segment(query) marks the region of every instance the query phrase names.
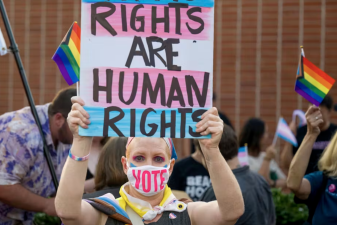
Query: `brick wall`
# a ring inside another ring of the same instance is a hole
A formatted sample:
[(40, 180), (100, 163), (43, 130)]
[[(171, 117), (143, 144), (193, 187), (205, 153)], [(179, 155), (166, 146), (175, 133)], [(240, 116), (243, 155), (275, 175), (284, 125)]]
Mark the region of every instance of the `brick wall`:
[[(278, 118), (282, 115), (289, 123), (293, 109), (306, 109), (308, 103), (297, 95), (293, 89), (299, 54), (299, 46), (303, 44), (305, 48), (305, 53), (309, 60), (326, 71), (332, 77), (337, 78), (337, 0), (216, 0), (215, 18), (214, 79), (214, 88), (218, 97), (216, 106), (228, 115), (238, 132), (245, 121), (250, 117), (261, 117), (268, 125), (271, 140)], [(36, 105), (41, 104), (52, 100), (54, 95), (59, 89), (67, 86), (51, 57), (65, 34), (74, 20), (80, 21), (80, 0), (59, 0), (55, 1), (35, 0), (16, 1), (12, 0), (4, 0), (5, 4), (25, 68)], [(13, 55), (7, 55), (0, 58), (0, 114), (10, 111), (19, 109), (27, 105), (27, 102)], [(176, 140), (176, 146), (181, 157), (188, 155), (189, 145), (189, 140)], [(4, 34), (7, 44), (9, 44), (3, 23), (0, 20), (0, 27)], [(330, 92), (334, 97), (337, 93), (337, 87)], [(335, 114), (333, 121), (337, 122)]]

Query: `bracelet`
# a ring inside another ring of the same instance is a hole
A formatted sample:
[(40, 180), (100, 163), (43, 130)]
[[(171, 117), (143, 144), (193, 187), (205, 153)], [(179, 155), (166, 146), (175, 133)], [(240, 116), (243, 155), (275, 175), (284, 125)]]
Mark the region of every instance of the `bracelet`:
[(84, 161), (88, 160), (90, 153), (89, 151), (89, 154), (83, 157), (74, 156), (69, 149), (69, 157), (74, 160), (77, 161)]

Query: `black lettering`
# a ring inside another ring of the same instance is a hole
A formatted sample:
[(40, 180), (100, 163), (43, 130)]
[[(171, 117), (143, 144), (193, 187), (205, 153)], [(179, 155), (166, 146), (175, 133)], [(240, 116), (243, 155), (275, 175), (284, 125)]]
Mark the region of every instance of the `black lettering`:
[[(192, 118), (193, 122), (197, 122), (196, 123), (202, 120), (198, 117), (204, 114), (207, 110), (201, 109), (199, 110), (197, 110), (192, 113)], [(194, 132), (192, 127), (190, 125), (189, 128), (189, 134), (193, 137), (201, 137), (202, 135), (198, 132)]]
[[(108, 17), (112, 15), (116, 10), (116, 6), (113, 4), (109, 2), (96, 2), (98, 3), (91, 4), (91, 33), (92, 35), (96, 35), (96, 21), (100, 23), (112, 36), (116, 36), (117, 34), (117, 32), (115, 30), (106, 19)], [(99, 7), (106, 7), (110, 8), (110, 10), (105, 12), (99, 13), (97, 13), (97, 8)]]
[[(132, 47), (131, 47), (129, 55), (125, 66), (129, 68), (130, 68), (132, 61), (134, 56), (142, 56), (145, 64), (146, 66), (150, 66), (150, 63), (143, 43), (141, 37), (135, 36), (133, 42)], [(138, 46), (140, 50), (135, 50), (137, 49), (137, 45)]]
[(170, 136), (171, 138), (175, 138), (176, 122), (176, 112), (177, 111), (173, 110), (171, 112), (171, 122), (167, 123), (166, 122), (166, 115), (165, 111), (162, 111), (161, 116), (161, 131), (160, 135), (161, 137), (165, 137), (165, 134), (166, 128), (170, 128)]
[(180, 138), (185, 138), (186, 126), (186, 114), (188, 113), (192, 113), (192, 109), (190, 108), (179, 108), (178, 111), (181, 115), (180, 132)]
[(157, 6), (152, 6), (152, 33), (156, 34), (157, 32), (157, 24), (160, 23), (164, 23), (164, 31), (167, 33), (169, 33), (169, 7), (164, 7), (164, 17), (162, 18), (157, 18)]
[[(180, 105), (183, 107), (185, 107), (185, 104), (183, 96), (179, 83), (178, 79), (175, 77), (173, 77), (172, 80), (172, 82), (168, 98), (167, 102), (167, 106), (171, 109), (172, 101), (179, 101)], [(177, 95), (173, 95), (175, 94), (176, 91), (177, 93)]]
[(193, 7), (187, 11), (188, 18), (196, 22), (200, 23), (200, 24), (199, 28), (195, 29), (191, 28), (187, 22), (186, 25), (191, 34), (197, 34), (201, 33), (204, 29), (204, 21), (200, 17), (192, 15), (195, 12), (202, 12), (202, 9), (199, 7)]
[[(113, 129), (118, 136), (123, 137), (124, 137), (124, 134), (119, 130), (115, 124), (116, 123), (122, 119), (123, 119), (125, 114), (123, 110), (122, 109), (118, 107), (113, 106), (104, 109), (104, 121), (103, 132), (103, 136), (107, 138), (108, 134), (109, 127)], [(111, 119), (110, 118), (110, 112), (113, 112), (111, 111), (115, 111), (119, 112), (119, 115)]]
[(122, 21), (122, 30), (126, 32), (128, 31), (127, 26), (127, 18), (126, 9), (126, 5), (123, 5), (122, 3), (121, 7)]
[(173, 57), (177, 57), (178, 56), (178, 52), (173, 52), (173, 44), (179, 44), (181, 40), (177, 39), (170, 38), (165, 41), (165, 48), (167, 63), (167, 69), (170, 71), (181, 71), (181, 67), (176, 65), (173, 65)]
[(159, 90), (160, 90), (161, 104), (162, 106), (166, 106), (166, 100), (165, 83), (164, 78), (162, 74), (159, 74), (155, 85), (155, 88), (153, 89), (150, 78), (148, 73), (144, 73), (143, 85), (142, 92), (141, 103), (144, 105), (146, 105), (147, 92), (149, 93), (150, 101), (151, 103), (155, 104), (156, 102)]
[[(132, 10), (130, 22), (130, 26), (134, 31), (139, 32), (144, 32), (145, 22), (145, 17), (143, 16), (138, 16), (137, 18), (137, 12), (140, 8), (144, 8), (144, 7), (141, 3), (140, 5), (136, 5)], [(139, 21), (141, 24), (139, 28), (137, 30), (136, 25), (136, 21)]]
[(168, 4), (170, 8), (175, 8), (176, 18), (176, 34), (182, 35), (181, 30), (181, 13), (180, 9), (183, 8), (188, 8), (188, 4), (180, 3), (170, 3)]
[(187, 91), (189, 105), (192, 107), (194, 106), (193, 100), (192, 89), (192, 87), (194, 91), (200, 107), (204, 107), (206, 102), (207, 96), (208, 87), (209, 81), (209, 73), (204, 73), (204, 77), (203, 84), (202, 94), (200, 94), (200, 91), (194, 77), (189, 75), (185, 76), (186, 87)]
[(127, 105), (130, 105), (134, 100), (136, 96), (138, 85), (138, 73), (136, 72), (134, 72), (134, 80), (132, 89), (130, 97), (128, 101), (125, 101), (123, 96), (124, 78), (124, 71), (122, 71), (120, 72), (119, 83), (119, 97), (120, 101)]
[[(157, 56), (165, 66), (166, 67), (167, 65), (165, 61), (158, 52), (163, 50), (165, 49), (165, 45), (163, 39), (158, 37), (152, 36), (146, 38), (148, 46), (149, 51), (150, 65), (154, 67), (155, 67), (155, 60), (154, 56)], [(159, 48), (154, 49), (153, 46), (153, 42), (157, 42), (162, 44), (161, 45)]]
[(150, 132), (147, 133), (145, 129), (145, 124), (147, 115), (151, 112), (157, 113), (156, 112), (153, 108), (149, 108), (143, 111), (140, 123), (140, 130), (142, 134), (149, 137), (154, 135), (156, 133), (158, 126), (158, 125), (154, 123), (148, 124), (148, 126), (152, 128)]
[(99, 91), (105, 91), (106, 93), (106, 101), (107, 103), (111, 103), (112, 101), (112, 87), (113, 73), (111, 69), (107, 69), (106, 72), (106, 86), (100, 86), (99, 83), (99, 71), (96, 67), (95, 69), (93, 69), (94, 80), (93, 85), (93, 100), (94, 102), (98, 102), (99, 100)]
[(131, 109), (130, 112), (130, 137), (135, 137), (135, 133), (136, 119), (136, 111), (135, 109)]

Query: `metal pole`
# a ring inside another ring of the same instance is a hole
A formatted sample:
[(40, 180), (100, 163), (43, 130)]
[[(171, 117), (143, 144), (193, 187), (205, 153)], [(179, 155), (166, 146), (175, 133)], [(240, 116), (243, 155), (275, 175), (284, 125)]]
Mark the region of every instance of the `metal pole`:
[(0, 9), (2, 16), (7, 32), (10, 42), (11, 46), (10, 47), (14, 55), (20, 74), (21, 78), (31, 109), (32, 113), (34, 117), (38, 128), (42, 139), (43, 141), (43, 147), (44, 153), (52, 178), (55, 188), (56, 192), (58, 188), (58, 181), (52, 162), (49, 150), (48, 149), (46, 140), (44, 135), (43, 132), (40, 120), (38, 116), (33, 98), (31, 92), (29, 85), (27, 81), (25, 72), (21, 59), (19, 52), (9, 21), (3, 1), (4, 0), (0, 0)]

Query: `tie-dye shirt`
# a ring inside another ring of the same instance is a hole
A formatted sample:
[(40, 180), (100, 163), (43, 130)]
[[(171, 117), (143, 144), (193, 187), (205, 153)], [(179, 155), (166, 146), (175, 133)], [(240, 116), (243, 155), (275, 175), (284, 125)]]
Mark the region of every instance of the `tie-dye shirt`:
[[(29, 106), (20, 110), (4, 114), (0, 116), (0, 185), (9, 185), (20, 184), (30, 191), (40, 196), (47, 197), (55, 194), (55, 190), (51, 175), (43, 151), (43, 142)], [(43, 130), (57, 176), (60, 178), (61, 172), (69, 152), (71, 146), (59, 143), (56, 150), (52, 140), (49, 124), (48, 113), (48, 108), (49, 104), (36, 106)], [(7, 225), (22, 224), (27, 225), (32, 224), (34, 213), (15, 208), (5, 204), (0, 201), (0, 225)]]

